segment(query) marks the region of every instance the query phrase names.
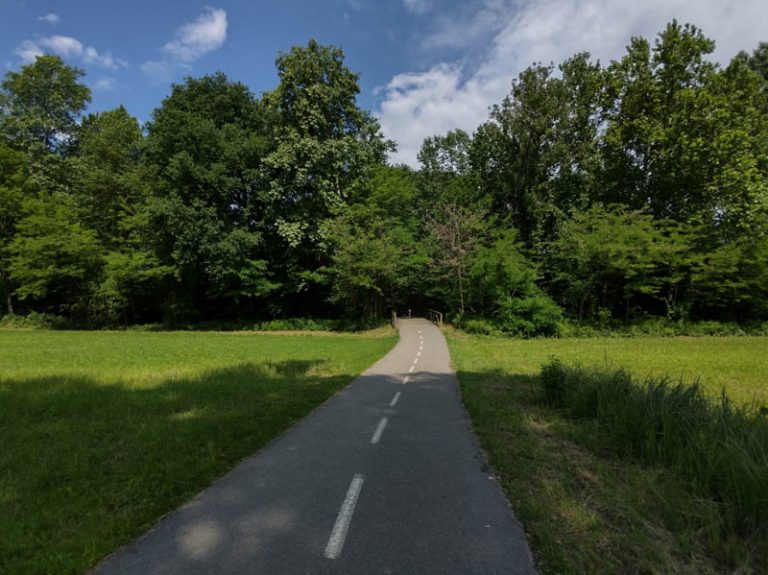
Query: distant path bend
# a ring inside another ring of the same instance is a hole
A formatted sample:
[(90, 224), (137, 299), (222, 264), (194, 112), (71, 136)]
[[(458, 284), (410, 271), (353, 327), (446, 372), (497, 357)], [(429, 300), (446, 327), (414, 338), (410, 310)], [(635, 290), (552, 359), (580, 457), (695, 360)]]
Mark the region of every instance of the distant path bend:
[(490, 477), (462, 406), (445, 339), (438, 328), (424, 319), (400, 320), (400, 341), (388, 355), (297, 425), (158, 524), (149, 533), (106, 559), (93, 572), (106, 575), (193, 574), (484, 574), (534, 575), (535, 571), (522, 526), (514, 516), (497, 482)]

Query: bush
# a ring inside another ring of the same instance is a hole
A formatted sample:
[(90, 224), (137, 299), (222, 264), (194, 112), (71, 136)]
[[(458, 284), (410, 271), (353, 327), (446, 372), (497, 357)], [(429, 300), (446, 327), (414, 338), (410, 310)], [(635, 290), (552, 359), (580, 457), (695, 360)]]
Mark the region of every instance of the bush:
[(510, 298), (502, 307), (499, 313), (499, 325), (502, 331), (511, 335), (524, 337), (545, 336), (554, 336), (559, 334), (558, 325), (563, 316), (561, 310), (547, 295), (539, 294), (524, 298)]
[(695, 337), (704, 336), (749, 336), (768, 335), (768, 322), (751, 322), (747, 323), (721, 322), (712, 320), (696, 322), (673, 321), (662, 317), (653, 317), (622, 325), (607, 325), (600, 322), (589, 322), (579, 323), (569, 320), (557, 321), (557, 332), (562, 337), (584, 338), (601, 337), (638, 337), (649, 336), (662, 337), (685, 336)]
[(570, 418), (595, 420), (597, 437), (610, 447), (624, 455), (651, 463), (665, 465), (675, 470), (689, 481), (693, 491), (716, 501), (722, 530), (729, 534), (764, 537), (768, 519), (768, 413), (765, 406), (735, 407), (724, 393), (716, 401), (706, 395), (698, 384), (688, 385), (673, 383), (667, 378), (652, 378), (637, 384), (627, 371), (565, 366), (557, 360), (542, 367), (541, 378), (545, 402), (564, 411)]
[(335, 322), (332, 320), (320, 320), (309, 318), (288, 318), (284, 319), (275, 319), (266, 321), (258, 322), (252, 326), (252, 329), (258, 331), (331, 331)]
[(489, 321), (481, 319), (468, 319), (460, 322), (459, 327), (468, 333), (484, 335), (501, 335), (502, 333), (496, 325)]
[(66, 327), (67, 323), (65, 319), (54, 315), (35, 312), (34, 311), (24, 315), (7, 315), (0, 318), (0, 328), (7, 329), (60, 329)]

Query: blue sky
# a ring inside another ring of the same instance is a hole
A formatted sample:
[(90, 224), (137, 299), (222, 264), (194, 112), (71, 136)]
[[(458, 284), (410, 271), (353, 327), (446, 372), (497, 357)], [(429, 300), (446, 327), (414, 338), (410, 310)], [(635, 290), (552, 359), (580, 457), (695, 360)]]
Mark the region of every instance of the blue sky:
[(221, 0), (208, 3), (173, 0), (133, 0), (129, 2), (110, 0), (0, 0), (0, 60), (7, 69), (16, 69), (39, 53), (59, 53), (66, 61), (84, 68), (94, 96), (90, 110), (103, 110), (122, 104), (144, 122), (169, 90), (170, 82), (219, 70), (251, 87), (255, 94), (273, 88), (277, 81), (274, 63), (277, 53), (312, 38), (344, 48), (349, 66), (361, 76), (362, 92), (359, 103), (379, 117), (386, 135), (398, 142), (399, 149), (392, 160), (413, 164), (422, 138), (458, 127), (471, 131), (487, 117), (488, 106), (500, 101), (509, 90), (511, 80), (532, 61), (557, 62), (584, 49), (603, 61), (619, 57), (632, 34), (652, 37), (673, 17), (696, 24), (719, 43), (713, 59), (724, 62), (741, 49), (753, 49), (760, 40), (768, 41), (768, 13), (761, 0), (371, 0)]

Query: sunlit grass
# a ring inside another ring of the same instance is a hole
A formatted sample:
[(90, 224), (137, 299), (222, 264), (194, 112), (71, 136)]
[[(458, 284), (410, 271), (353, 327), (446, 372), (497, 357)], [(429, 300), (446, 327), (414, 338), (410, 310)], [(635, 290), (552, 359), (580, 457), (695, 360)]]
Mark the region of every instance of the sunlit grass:
[(590, 366), (625, 367), (641, 380), (649, 376), (665, 375), (690, 382), (698, 380), (710, 394), (719, 394), (723, 387), (735, 402), (748, 402), (754, 399), (768, 401), (768, 337), (660, 337), (572, 339), (536, 339), (524, 340), (475, 336), (470, 338), (457, 332), (453, 339), (452, 348), (461, 351), (471, 348), (472, 368), (482, 368), (484, 364), (522, 374), (537, 374), (543, 364), (555, 357), (567, 364), (577, 363)]

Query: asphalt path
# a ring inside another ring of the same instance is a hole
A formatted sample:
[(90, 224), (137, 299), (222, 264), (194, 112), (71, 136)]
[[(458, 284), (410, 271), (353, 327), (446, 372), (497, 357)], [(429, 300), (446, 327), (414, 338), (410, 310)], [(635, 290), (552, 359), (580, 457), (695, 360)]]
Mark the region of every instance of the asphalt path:
[(439, 329), (424, 319), (400, 320), (400, 341), (388, 355), (295, 426), (188, 503), (159, 522), (149, 533), (107, 558), (93, 572), (103, 575), (193, 574), (535, 574), (535, 570), (523, 530), (496, 481), (490, 475), (462, 405), (446, 342)]

